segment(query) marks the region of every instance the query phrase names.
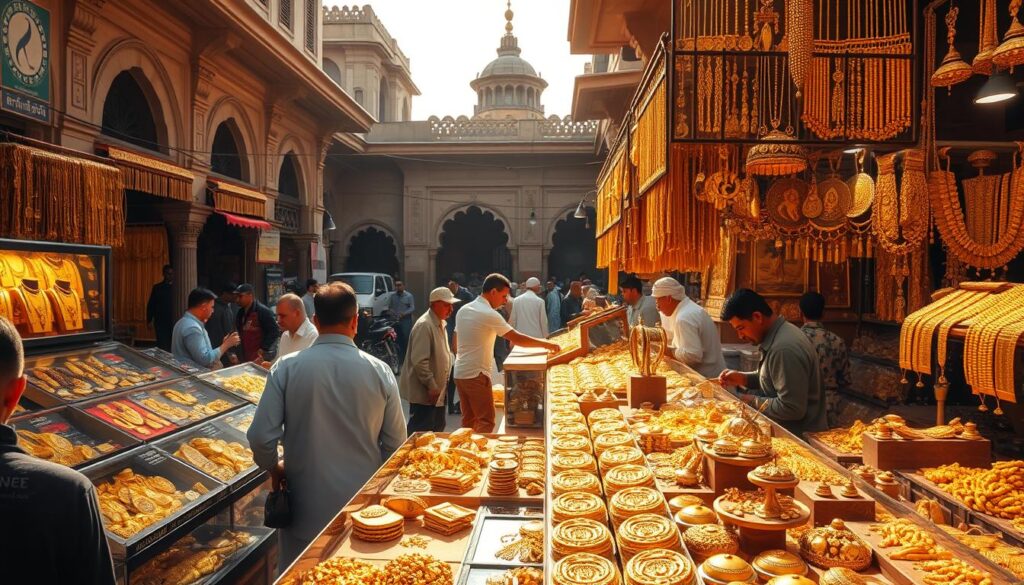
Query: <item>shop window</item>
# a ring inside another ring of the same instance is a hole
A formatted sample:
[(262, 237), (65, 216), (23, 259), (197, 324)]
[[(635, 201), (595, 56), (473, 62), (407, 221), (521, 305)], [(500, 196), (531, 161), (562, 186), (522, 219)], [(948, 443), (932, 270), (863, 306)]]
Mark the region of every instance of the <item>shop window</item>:
[(166, 151), (166, 147), (162, 148), (155, 118), (146, 94), (130, 70), (126, 70), (117, 75), (111, 85), (103, 106), (102, 134), (149, 150)]

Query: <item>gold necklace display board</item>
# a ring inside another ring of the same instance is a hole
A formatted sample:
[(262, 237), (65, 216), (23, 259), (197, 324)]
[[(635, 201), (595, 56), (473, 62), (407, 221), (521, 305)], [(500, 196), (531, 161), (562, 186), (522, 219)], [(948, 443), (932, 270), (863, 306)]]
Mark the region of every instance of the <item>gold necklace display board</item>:
[(710, 0), (704, 3), (675, 0), (672, 38), (673, 78), (673, 139), (678, 141), (709, 140), (756, 140), (814, 142), (828, 141), (891, 142), (912, 142), (916, 133), (913, 16), (917, 14), (917, 3), (904, 0)]
[[(105, 329), (106, 310), (106, 260), (104, 256), (45, 250), (29, 251), (34, 242), (2, 240), (0, 246), (0, 316), (11, 321), (25, 340), (71, 334), (101, 332)], [(77, 248), (82, 251), (91, 251), (95, 248)], [(67, 246), (71, 251), (76, 246)]]

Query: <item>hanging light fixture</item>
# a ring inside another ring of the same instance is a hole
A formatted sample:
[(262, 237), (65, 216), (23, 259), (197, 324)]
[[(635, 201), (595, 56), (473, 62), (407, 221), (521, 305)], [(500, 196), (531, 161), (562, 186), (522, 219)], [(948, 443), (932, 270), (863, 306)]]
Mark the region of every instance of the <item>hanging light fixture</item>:
[(327, 231), (332, 231), (336, 230), (336, 226), (332, 217), (329, 212), (325, 211), (323, 220), (324, 230)]
[(1006, 71), (998, 71), (991, 75), (979, 91), (974, 101), (975, 104), (993, 104), (1013, 99), (1017, 97), (1019, 93), (1016, 84)]
[(529, 221), (530, 226), (534, 226), (537, 224), (537, 220), (535, 210), (531, 210)]
[(572, 217), (579, 219), (584, 219), (588, 217), (584, 208), (584, 203), (582, 199), (576, 209)]

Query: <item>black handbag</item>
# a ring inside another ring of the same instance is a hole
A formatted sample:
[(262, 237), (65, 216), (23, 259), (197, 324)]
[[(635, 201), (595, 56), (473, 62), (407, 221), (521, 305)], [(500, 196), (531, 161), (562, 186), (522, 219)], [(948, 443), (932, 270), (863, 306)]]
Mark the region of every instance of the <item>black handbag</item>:
[(269, 528), (286, 528), (291, 524), (292, 518), (292, 513), (290, 505), (290, 493), (287, 487), (287, 480), (282, 480), (279, 490), (275, 490), (268, 494), (264, 508), (264, 525)]

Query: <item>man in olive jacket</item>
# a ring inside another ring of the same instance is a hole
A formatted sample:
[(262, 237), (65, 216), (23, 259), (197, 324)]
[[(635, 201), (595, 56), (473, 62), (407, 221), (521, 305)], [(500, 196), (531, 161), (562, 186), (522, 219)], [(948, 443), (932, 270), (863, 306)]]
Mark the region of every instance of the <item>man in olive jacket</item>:
[(416, 321), (411, 330), (407, 350), (400, 373), (399, 388), (401, 397), (410, 403), (410, 415), (407, 427), (408, 434), (418, 431), (443, 432), (446, 424), (445, 407), (446, 388), (453, 361), (448, 339), (445, 320), (450, 317), (454, 304), (460, 302), (447, 287), (438, 287), (431, 292), (429, 298), (429, 309)]

